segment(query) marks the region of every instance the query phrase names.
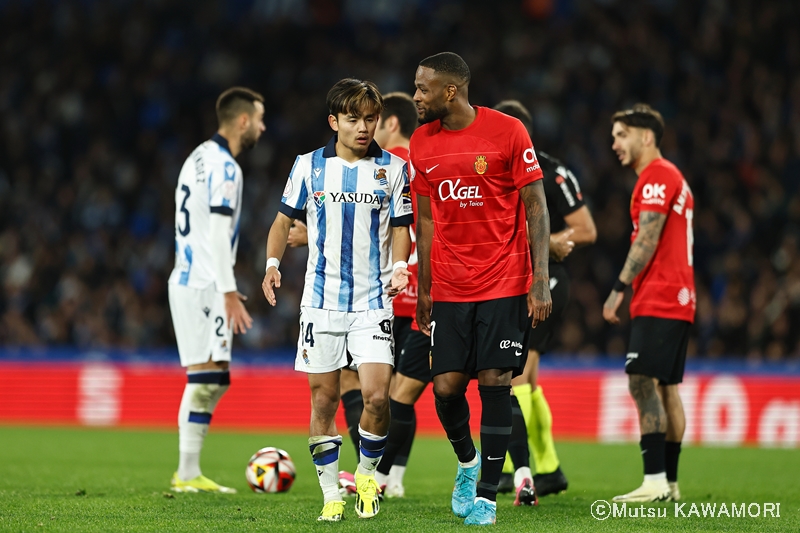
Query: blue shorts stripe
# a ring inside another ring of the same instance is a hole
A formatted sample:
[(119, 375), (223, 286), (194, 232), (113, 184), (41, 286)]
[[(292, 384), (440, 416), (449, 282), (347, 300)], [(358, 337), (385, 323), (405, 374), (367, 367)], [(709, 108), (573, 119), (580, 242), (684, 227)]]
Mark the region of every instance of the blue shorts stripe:
[(212, 418), (212, 414), (208, 413), (190, 412), (188, 421), (193, 423), (206, 424), (210, 424)]
[(187, 374), (188, 383), (209, 384), (230, 385), (230, 371), (225, 371), (223, 372), (195, 372)]

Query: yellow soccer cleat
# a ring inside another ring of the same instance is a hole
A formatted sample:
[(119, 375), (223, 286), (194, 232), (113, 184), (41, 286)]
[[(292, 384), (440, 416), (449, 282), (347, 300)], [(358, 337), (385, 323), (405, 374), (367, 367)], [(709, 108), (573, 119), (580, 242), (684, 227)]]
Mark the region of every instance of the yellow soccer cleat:
[(332, 501), (325, 504), (321, 513), (317, 520), (320, 521), (327, 521), (336, 522), (344, 520), (344, 507), (347, 503), (344, 501)]
[(233, 488), (222, 486), (202, 475), (196, 477), (188, 481), (181, 480), (176, 471), (171, 479), (171, 490), (175, 492), (186, 493), (190, 493), (205, 492), (214, 493), (233, 494), (238, 492)]
[(380, 488), (376, 480), (374, 475), (362, 475), (356, 471), (355, 478), (356, 487), (357, 491), (355, 505), (356, 514), (361, 518), (371, 518), (378, 514), (380, 507), (379, 500)]

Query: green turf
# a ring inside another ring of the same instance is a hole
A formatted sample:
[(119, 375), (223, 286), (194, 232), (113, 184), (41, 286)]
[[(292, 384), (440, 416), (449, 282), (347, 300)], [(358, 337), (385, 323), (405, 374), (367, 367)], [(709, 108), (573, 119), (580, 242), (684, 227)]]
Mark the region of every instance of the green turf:
[[(243, 434), (212, 432), (207, 440), (202, 463), (205, 474), (221, 483), (239, 488), (237, 495), (173, 494), (168, 491), (169, 479), (176, 465), (177, 436), (171, 432), (151, 431), (0, 427), (0, 531), (175, 531), (198, 532), (213, 531), (260, 532), (285, 531), (444, 532), (467, 528), (448, 509), (456, 461), (445, 439), (420, 438), (415, 444), (406, 478), (406, 499), (385, 501), (379, 515), (371, 520), (358, 520), (349, 501), (344, 522), (337, 524), (315, 522), (323, 502), (303, 436)], [(559, 443), (559, 454), (571, 484), (568, 493), (543, 498), (538, 508), (514, 508), (509, 494), (499, 497), (497, 531), (571, 532), (576, 531), (800, 531), (800, 452), (793, 450), (730, 449), (686, 447), (681, 462), (681, 488), (687, 505), (683, 509), (688, 515), (691, 503), (780, 503), (780, 518), (675, 518), (673, 503), (647, 506), (666, 510), (667, 518), (610, 518), (600, 523), (589, 514), (592, 502), (634, 489), (641, 481), (639, 452), (637, 446)], [(243, 478), (246, 461), (256, 449), (269, 445), (284, 448), (293, 456), (299, 474), (290, 493), (278, 495), (252, 494)], [(352, 445), (346, 443), (339, 466), (352, 470), (355, 460)]]

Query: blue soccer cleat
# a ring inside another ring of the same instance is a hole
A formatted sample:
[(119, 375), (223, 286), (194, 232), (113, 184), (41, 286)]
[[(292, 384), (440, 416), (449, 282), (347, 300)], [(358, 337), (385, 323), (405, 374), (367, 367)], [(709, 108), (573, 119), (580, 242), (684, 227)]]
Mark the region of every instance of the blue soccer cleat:
[(476, 496), (478, 476), (481, 468), (482, 462), (480, 452), (476, 451), (477, 465), (470, 467), (463, 467), (459, 464), (451, 501), (451, 507), (454, 514), (459, 517), (464, 518), (470, 514), (473, 508)]
[(483, 498), (476, 498), (472, 511), (465, 519), (465, 525), (494, 525), (496, 522), (496, 502), (491, 502)]

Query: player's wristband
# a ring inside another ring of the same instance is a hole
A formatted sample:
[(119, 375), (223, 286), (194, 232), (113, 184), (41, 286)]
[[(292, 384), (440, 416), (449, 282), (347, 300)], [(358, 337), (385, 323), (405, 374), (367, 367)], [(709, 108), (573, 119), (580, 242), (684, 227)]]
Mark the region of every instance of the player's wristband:
[(270, 269), (269, 268), (274, 266), (277, 270), (279, 269), (280, 261), (280, 260), (274, 257), (268, 259), (266, 263), (266, 270)]
[(399, 268), (404, 268), (404, 269), (408, 267), (408, 265), (406, 261), (398, 261), (393, 264), (392, 270), (393, 272)]
[(613, 290), (618, 292), (622, 292), (626, 289), (628, 285), (622, 282), (621, 280), (617, 279), (613, 287)]

